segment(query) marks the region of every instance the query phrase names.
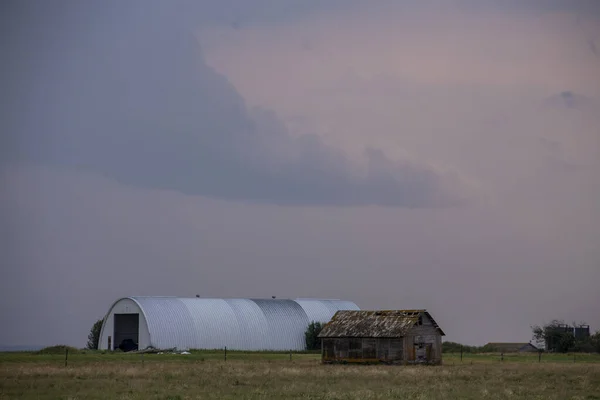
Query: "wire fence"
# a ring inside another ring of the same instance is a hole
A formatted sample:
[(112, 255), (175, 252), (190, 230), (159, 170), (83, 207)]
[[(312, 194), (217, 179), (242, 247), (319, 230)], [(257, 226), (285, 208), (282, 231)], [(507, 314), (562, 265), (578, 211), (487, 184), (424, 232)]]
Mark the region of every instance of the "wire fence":
[(559, 353), (537, 352), (508, 353), (500, 352), (477, 353), (457, 353), (443, 353), (443, 359), (445, 363), (458, 363), (499, 362), (541, 363), (600, 363), (600, 354), (594, 353)]

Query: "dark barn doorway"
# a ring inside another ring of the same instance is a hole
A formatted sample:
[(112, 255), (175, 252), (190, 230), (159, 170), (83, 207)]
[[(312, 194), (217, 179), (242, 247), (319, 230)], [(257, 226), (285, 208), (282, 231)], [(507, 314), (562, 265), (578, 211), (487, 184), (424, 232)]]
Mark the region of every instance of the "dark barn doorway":
[(114, 344), (115, 348), (118, 348), (125, 352), (139, 349), (138, 348), (139, 338), (139, 314), (114, 314)]

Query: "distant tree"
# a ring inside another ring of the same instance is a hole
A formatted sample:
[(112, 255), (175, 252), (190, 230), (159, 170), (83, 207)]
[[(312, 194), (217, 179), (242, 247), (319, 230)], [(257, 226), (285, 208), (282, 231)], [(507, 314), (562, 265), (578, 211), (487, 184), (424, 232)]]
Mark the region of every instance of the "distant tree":
[(305, 333), (306, 349), (309, 350), (316, 350), (320, 349), (320, 341), (318, 337), (323, 327), (323, 325), (319, 322), (314, 322), (314, 321), (309, 324)]
[(103, 319), (98, 319), (93, 325), (89, 334), (88, 335), (88, 339), (86, 347), (88, 349), (96, 350), (98, 348), (100, 337), (101, 328), (102, 328)]
[(497, 347), (492, 344), (489, 344), (489, 343), (479, 348), (478, 349), (477, 351), (481, 353), (493, 353), (502, 352)]
[(459, 343), (454, 342), (450, 341), (444, 341), (442, 344), (442, 352), (445, 353), (460, 353), (461, 349), (461, 347), (465, 347)]
[(600, 330), (595, 332), (597, 333), (590, 336), (587, 342), (589, 346), (589, 351), (587, 352), (593, 352), (600, 353)]
[(575, 340), (574, 344), (571, 350), (571, 351), (575, 352), (586, 353), (592, 353), (597, 352), (596, 346), (592, 337), (593, 336), (591, 336), (587, 338), (582, 340)]
[(456, 342), (448, 341), (446, 341), (442, 343), (442, 352), (445, 353), (460, 353), (461, 351), (464, 353), (473, 353), (477, 352), (478, 348), (475, 346), (464, 345)]
[(462, 349), (462, 353), (490, 353), (495, 351), (495, 349), (489, 345), (481, 346), (475, 346), (465, 345), (455, 342), (448, 341), (442, 343), (442, 353), (460, 353)]

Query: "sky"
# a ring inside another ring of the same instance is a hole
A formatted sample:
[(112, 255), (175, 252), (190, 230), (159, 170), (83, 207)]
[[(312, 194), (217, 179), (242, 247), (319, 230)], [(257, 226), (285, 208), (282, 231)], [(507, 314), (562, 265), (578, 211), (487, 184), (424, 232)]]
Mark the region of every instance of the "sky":
[(84, 345), (91, 326), (120, 297), (140, 295), (223, 297), (334, 298), (354, 301), (362, 309), (426, 308), (453, 341), (480, 345), (490, 342), (530, 341), (532, 325), (556, 319), (590, 323), (592, 330), (600, 330), (600, 83), (600, 5), (597, 1), (349, 0), (106, 1), (28, 0), (1, 2), (0, 128), (0, 263), (0, 345)]

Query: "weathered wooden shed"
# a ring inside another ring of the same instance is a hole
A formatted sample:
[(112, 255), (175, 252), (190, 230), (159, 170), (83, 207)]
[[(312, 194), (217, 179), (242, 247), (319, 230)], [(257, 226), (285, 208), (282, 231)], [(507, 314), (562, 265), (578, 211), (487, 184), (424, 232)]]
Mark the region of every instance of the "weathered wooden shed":
[(330, 321), (323, 328), (319, 335), (322, 346), (322, 362), (327, 363), (344, 363), (349, 362), (370, 363), (407, 364), (423, 363), (430, 364), (439, 364), (442, 360), (442, 352), (441, 339), (445, 334), (427, 310), (394, 310), (372, 311), (337, 311)]

